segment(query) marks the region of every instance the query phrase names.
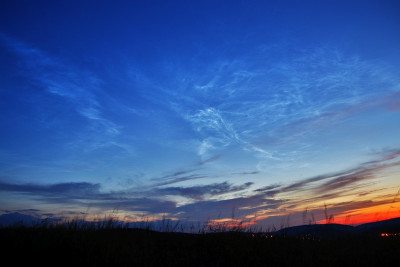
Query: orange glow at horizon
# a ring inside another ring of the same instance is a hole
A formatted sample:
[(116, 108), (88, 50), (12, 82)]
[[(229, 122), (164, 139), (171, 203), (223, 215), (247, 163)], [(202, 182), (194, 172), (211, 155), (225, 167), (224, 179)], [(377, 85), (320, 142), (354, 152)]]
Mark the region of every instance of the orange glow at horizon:
[[(332, 223), (345, 224), (361, 224), (373, 222), (395, 218), (400, 217), (400, 205), (395, 203), (388, 203), (385, 204), (364, 208), (352, 210), (338, 215), (335, 215)], [(327, 220), (323, 219), (316, 222), (316, 223), (321, 224), (325, 224)]]

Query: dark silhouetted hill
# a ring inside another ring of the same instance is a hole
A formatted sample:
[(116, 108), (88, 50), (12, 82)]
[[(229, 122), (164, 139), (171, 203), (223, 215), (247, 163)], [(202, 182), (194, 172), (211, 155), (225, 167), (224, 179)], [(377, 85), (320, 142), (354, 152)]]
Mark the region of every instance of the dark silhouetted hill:
[(378, 235), (382, 233), (400, 233), (400, 216), (399, 218), (395, 218), (376, 222), (363, 224), (356, 227), (355, 228), (356, 232), (360, 234)]
[(359, 225), (355, 227), (347, 225), (335, 224), (322, 224), (304, 225), (285, 228), (275, 232), (271, 233), (277, 236), (288, 237), (311, 238), (315, 238), (319, 239), (324, 238), (332, 239), (339, 238), (343, 238), (352, 236), (369, 235), (379, 236), (383, 233), (400, 233), (400, 218), (395, 218), (386, 220)]
[(297, 237), (320, 238), (341, 238), (349, 236), (354, 234), (354, 227), (346, 225), (336, 224), (316, 224), (314, 225), (304, 225), (291, 227), (282, 229), (274, 233), (274, 234), (278, 236)]

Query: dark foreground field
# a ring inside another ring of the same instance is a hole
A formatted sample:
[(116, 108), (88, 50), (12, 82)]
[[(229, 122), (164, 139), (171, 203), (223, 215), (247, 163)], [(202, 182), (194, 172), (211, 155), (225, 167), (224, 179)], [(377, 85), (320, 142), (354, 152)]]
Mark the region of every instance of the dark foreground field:
[(289, 237), (275, 237), (271, 238), (267, 235), (236, 232), (197, 234), (166, 233), (135, 229), (71, 229), (15, 227), (0, 228), (2, 262), (8, 261), (12, 263), (8, 266), (27, 266), (42, 265), (103, 266), (398, 266), (400, 259), (400, 238), (396, 236), (383, 237), (377, 236), (356, 236), (334, 239), (322, 239), (318, 240)]

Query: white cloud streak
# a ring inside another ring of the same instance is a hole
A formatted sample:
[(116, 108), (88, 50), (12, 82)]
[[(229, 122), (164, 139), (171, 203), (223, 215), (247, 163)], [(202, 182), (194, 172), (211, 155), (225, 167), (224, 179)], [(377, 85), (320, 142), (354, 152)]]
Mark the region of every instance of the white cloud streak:
[(23, 63), (21, 73), (29, 79), (33, 83), (46, 90), (47, 93), (64, 98), (67, 101), (73, 104), (77, 113), (81, 115), (96, 127), (100, 127), (100, 130), (110, 135), (115, 135), (119, 133), (120, 127), (116, 124), (103, 116), (102, 111), (102, 107), (96, 96), (96, 92), (99, 92), (102, 82), (100, 79), (91, 73), (63, 63), (58, 59), (52, 57), (43, 51), (33, 47), (28, 44), (18, 41), (1, 33), (0, 39), (16, 54), (21, 58)]
[[(184, 81), (180, 80), (179, 87), (172, 89), (164, 88), (163, 93), (171, 107), (187, 121), (199, 135), (200, 143), (198, 150), (199, 154), (205, 154), (209, 151), (215, 151), (234, 145), (250, 150), (264, 157), (278, 159), (282, 157), (262, 140), (279, 138), (281, 142), (290, 144), (305, 135), (309, 136), (317, 130), (342, 123), (350, 114), (349, 110), (373, 99), (393, 93), (394, 88), (398, 88), (399, 80), (387, 74), (385, 68), (365, 62), (356, 57), (347, 57), (339, 51), (328, 47), (308, 50), (300, 49), (281, 58), (276, 56), (282, 48), (278, 51), (274, 48), (258, 51), (233, 60), (221, 60), (211, 64), (201, 72), (195, 70), (186, 72)], [(292, 127), (297, 124), (305, 127)], [(379, 88), (378, 92), (372, 88)]]

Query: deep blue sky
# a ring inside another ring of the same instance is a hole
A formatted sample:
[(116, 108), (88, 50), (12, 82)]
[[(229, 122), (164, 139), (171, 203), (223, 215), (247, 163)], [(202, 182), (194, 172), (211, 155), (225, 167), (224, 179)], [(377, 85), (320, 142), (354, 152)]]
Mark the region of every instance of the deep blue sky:
[(233, 207), (239, 217), (251, 222), (256, 214), (261, 223), (272, 223), (289, 214), (301, 214), (306, 209), (319, 213), (326, 203), (338, 218), (355, 218), (354, 222), (368, 219), (372, 211), (382, 217), (395, 216), (385, 205), (391, 203), (399, 188), (400, 132), (400, 4), (396, 1), (2, 1), (0, 6), (0, 200), (2, 213), (17, 211), (58, 216), (77, 214), (88, 209), (94, 214), (106, 213), (115, 208), (130, 220), (142, 215), (158, 218), (164, 213), (171, 218), (194, 220), (230, 218)]

